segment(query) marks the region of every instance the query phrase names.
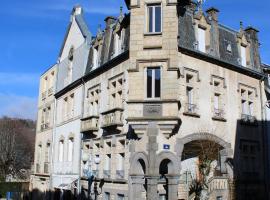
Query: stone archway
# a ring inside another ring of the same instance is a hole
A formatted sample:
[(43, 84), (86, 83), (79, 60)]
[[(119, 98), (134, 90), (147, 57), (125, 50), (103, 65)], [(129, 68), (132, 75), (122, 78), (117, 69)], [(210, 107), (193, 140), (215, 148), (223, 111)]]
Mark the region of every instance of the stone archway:
[(159, 174), (161, 178), (165, 180), (164, 185), (165, 189), (165, 193), (163, 194), (167, 200), (177, 200), (177, 193), (180, 174), (180, 160), (176, 155), (171, 152), (163, 151), (157, 155), (156, 166), (156, 174)]
[[(213, 185), (216, 187), (216, 185), (228, 185), (228, 181), (229, 179), (226, 161), (233, 156), (233, 152), (231, 148), (231, 144), (225, 141), (221, 138), (215, 135), (208, 133), (195, 133), (182, 138), (178, 139), (176, 145), (177, 154), (181, 159), (181, 163), (183, 171), (181, 173), (186, 170), (186, 175), (184, 179), (188, 180), (189, 175), (190, 178), (190, 182), (183, 183), (190, 189), (186, 193), (190, 195), (193, 188), (195, 193), (197, 188), (202, 185), (202, 192), (204, 192), (206, 196), (210, 194), (213, 195), (212, 191), (213, 187), (211, 187), (211, 191), (208, 190), (203, 186), (207, 184), (208, 186)], [(227, 199), (228, 191), (228, 186), (223, 188), (224, 192), (221, 196), (225, 199)], [(227, 184), (223, 184), (224, 180)], [(201, 195), (200, 199), (204, 197)], [(224, 177), (228, 178), (225, 180)], [(220, 188), (216, 188), (220, 190)], [(216, 197), (212, 198), (215, 199)]]
[(131, 156), (130, 161), (129, 180), (129, 184), (128, 182), (129, 188), (129, 195), (128, 195), (130, 200), (140, 200), (144, 199), (143, 195), (142, 195), (145, 190), (145, 177), (148, 172), (148, 168), (149, 164), (147, 156), (148, 155), (144, 152), (136, 152)]

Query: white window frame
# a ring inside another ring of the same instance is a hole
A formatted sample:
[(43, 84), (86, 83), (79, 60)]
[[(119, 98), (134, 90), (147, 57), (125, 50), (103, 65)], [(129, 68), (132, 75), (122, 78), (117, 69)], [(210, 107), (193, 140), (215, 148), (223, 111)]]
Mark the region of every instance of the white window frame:
[[(149, 67), (145, 67), (145, 88), (144, 86), (145, 90), (145, 99), (157, 99), (157, 100), (161, 99), (162, 95), (162, 67), (160, 66), (147, 66)], [(160, 97), (155, 97), (155, 70), (152, 70), (152, 92), (151, 97), (148, 97), (147, 94), (147, 86), (148, 88), (147, 81), (147, 70), (150, 69), (157, 69), (159, 68), (160, 70)]]
[(70, 137), (72, 138), (69, 138), (68, 143), (68, 162), (72, 162), (73, 161), (73, 157), (74, 145), (74, 138)]
[(198, 27), (198, 50), (205, 53), (206, 51), (206, 30), (200, 27)]
[(64, 160), (64, 140), (60, 140), (59, 142), (58, 155), (58, 160), (59, 162), (63, 162)]
[(246, 46), (245, 48), (242, 44), (240, 47), (241, 51), (241, 65), (244, 67), (248, 66), (247, 65), (246, 48)]
[(96, 69), (98, 66), (98, 48), (95, 48), (94, 46), (93, 51), (93, 69)]
[[(146, 15), (145, 22), (145, 33), (148, 34), (158, 34), (162, 33), (163, 27), (163, 14), (162, 3), (155, 3), (151, 4), (146, 4), (145, 13), (146, 13), (145, 17)], [(155, 8), (155, 7), (160, 7), (161, 9), (161, 17), (160, 21), (161, 25), (160, 32), (156, 32), (155, 15), (156, 15)], [(152, 23), (153, 30), (154, 31), (150, 32), (149, 27), (149, 14), (148, 10), (150, 7), (154, 8), (153, 10)]]

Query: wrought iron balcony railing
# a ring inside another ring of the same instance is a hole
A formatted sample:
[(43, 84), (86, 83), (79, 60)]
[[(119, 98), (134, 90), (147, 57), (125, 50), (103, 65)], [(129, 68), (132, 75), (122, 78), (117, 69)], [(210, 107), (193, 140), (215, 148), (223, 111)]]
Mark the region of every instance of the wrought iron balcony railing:
[(220, 109), (218, 109), (214, 108), (214, 117), (217, 118), (224, 119), (224, 115), (225, 116), (224, 110)]
[(116, 177), (119, 179), (124, 179), (124, 174), (125, 176), (124, 171), (125, 170), (116, 170)]
[(110, 178), (111, 176), (111, 171), (109, 170), (104, 170), (103, 173), (104, 178)]
[(252, 123), (250, 124), (256, 123), (257, 119), (256, 121), (256, 117), (248, 114), (242, 114), (241, 117), (242, 122), (247, 123)]
[(187, 103), (185, 106), (185, 111), (186, 113), (195, 114), (197, 113), (197, 106), (198, 105), (194, 104)]

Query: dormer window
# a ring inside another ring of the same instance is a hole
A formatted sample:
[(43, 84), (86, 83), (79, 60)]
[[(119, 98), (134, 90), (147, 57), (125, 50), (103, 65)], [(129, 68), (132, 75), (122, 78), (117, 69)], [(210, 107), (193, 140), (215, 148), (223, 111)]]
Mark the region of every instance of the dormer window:
[(230, 41), (225, 40), (225, 44), (226, 52), (228, 53), (232, 53), (232, 45)]
[(206, 42), (205, 29), (200, 27), (198, 27), (198, 50), (205, 53), (206, 51)]
[(161, 9), (161, 5), (159, 4), (156, 4), (152, 5), (148, 5), (147, 8), (147, 25), (146, 29), (147, 33), (161, 33), (162, 31), (162, 22)]
[(241, 45), (240, 49), (241, 53), (241, 65), (244, 67), (246, 67), (247, 62), (246, 55), (246, 47), (242, 45)]
[(98, 66), (98, 46), (97, 48), (93, 48), (93, 69), (96, 69)]

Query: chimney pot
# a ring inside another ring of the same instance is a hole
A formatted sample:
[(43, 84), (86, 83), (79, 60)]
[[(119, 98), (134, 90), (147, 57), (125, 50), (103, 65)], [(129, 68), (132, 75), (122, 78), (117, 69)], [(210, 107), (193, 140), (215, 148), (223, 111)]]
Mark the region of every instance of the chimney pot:
[(209, 14), (207, 15), (211, 17), (211, 19), (217, 22), (218, 20), (218, 16), (219, 10), (213, 7), (212, 7), (208, 9), (207, 8), (206, 13)]

